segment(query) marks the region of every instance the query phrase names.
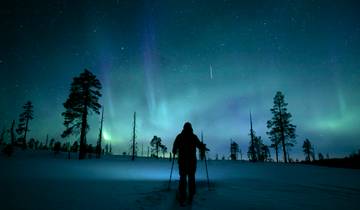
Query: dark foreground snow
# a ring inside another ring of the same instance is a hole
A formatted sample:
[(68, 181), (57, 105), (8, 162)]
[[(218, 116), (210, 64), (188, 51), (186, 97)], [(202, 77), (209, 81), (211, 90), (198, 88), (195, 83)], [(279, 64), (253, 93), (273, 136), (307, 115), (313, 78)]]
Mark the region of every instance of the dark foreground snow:
[(175, 199), (178, 177), (178, 172), (176, 166), (173, 175), (170, 192), (167, 188), (171, 165), (168, 160), (138, 159), (132, 163), (128, 158), (114, 157), (105, 157), (101, 160), (93, 159), (80, 161), (76, 160), (65, 160), (65, 153), (55, 157), (48, 153), (27, 153), (16, 153), (12, 158), (0, 157), (0, 209), (32, 209), (36, 210), (79, 209), (89, 210), (96, 209), (110, 210), (115, 209), (246, 209), (358, 209), (360, 194), (360, 170), (331, 168), (303, 165), (291, 165), (267, 163), (246, 163), (238, 161), (209, 161), (208, 165), (211, 184), (210, 191), (207, 187), (204, 162), (198, 161), (197, 182), (197, 192), (193, 206), (179, 207)]

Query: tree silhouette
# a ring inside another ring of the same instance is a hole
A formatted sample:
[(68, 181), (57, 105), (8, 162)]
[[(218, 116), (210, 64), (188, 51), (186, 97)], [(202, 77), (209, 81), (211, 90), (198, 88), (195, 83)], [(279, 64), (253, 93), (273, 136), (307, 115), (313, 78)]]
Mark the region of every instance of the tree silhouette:
[(28, 146), (30, 149), (34, 149), (35, 145), (35, 139), (34, 138), (30, 138), (29, 143), (28, 141)]
[(233, 160), (237, 160), (237, 154), (239, 151), (239, 146), (236, 142), (231, 140), (230, 147), (230, 159)]
[(163, 158), (165, 158), (165, 154), (167, 151), (167, 147), (164, 145), (160, 145), (161, 152), (163, 153)]
[(260, 162), (261, 160), (262, 162), (266, 161), (270, 159), (270, 151), (268, 146), (264, 144), (261, 143), (260, 146), (260, 154), (258, 158)]
[(7, 132), (7, 129), (3, 128), (0, 135), (0, 146), (4, 141), (4, 137)]
[(296, 126), (291, 123), (291, 119), (292, 115), (288, 112), (286, 106), (289, 104), (285, 103), (284, 96), (282, 92), (278, 91), (274, 98), (274, 103), (273, 108), (270, 109), (273, 115), (272, 119), (267, 122), (267, 128), (270, 129), (267, 133), (275, 148), (276, 151), (280, 143), (282, 148), (284, 161), (286, 163), (288, 162), (287, 151), (286, 147), (290, 147), (294, 145), (296, 136), (295, 133)]
[(254, 162), (259, 161), (263, 162), (269, 159), (270, 158), (270, 154), (268, 146), (264, 144), (261, 138), (261, 136), (257, 136), (255, 135), (255, 131), (253, 131), (253, 140), (250, 140), (250, 142), (248, 152), (248, 157), (250, 161)]
[(19, 122), (18, 127), (16, 130), (16, 132), (20, 135), (22, 135), (21, 139), (23, 148), (26, 148), (27, 140), (26, 142), (26, 137), (29, 130), (29, 121), (33, 119), (33, 106), (31, 101), (29, 101), (25, 103), (23, 107), (24, 111), (19, 115)]
[(102, 110), (102, 114), (100, 123), (99, 134), (98, 140), (96, 146), (96, 158), (100, 158), (102, 149), (102, 135), (103, 125), (103, 121), (104, 107)]
[(49, 139), (48, 135), (46, 135), (45, 146), (45, 150), (48, 150), (48, 137)]
[(108, 142), (105, 146), (105, 151), (104, 149), (105, 154), (108, 154), (109, 152), (109, 147)]
[(88, 144), (87, 147), (88, 158), (91, 159), (92, 157), (92, 153), (94, 153), (95, 149), (92, 145), (93, 144)]
[(79, 145), (77, 141), (75, 141), (71, 147), (71, 152), (77, 152), (78, 150)]
[(54, 155), (58, 154), (60, 152), (61, 148), (61, 144), (58, 140), (57, 143), (56, 141), (53, 148), (54, 154)]
[(277, 163), (278, 161), (279, 148), (280, 144), (280, 139), (278, 136), (277, 138), (275, 132), (271, 131), (267, 133), (267, 134), (271, 136), (269, 138), (272, 143), (270, 146), (270, 147), (274, 148), (275, 152), (275, 158)]
[(49, 145), (49, 149), (52, 150), (55, 142), (55, 140), (53, 137), (50, 141)]
[(36, 140), (34, 145), (35, 149), (36, 150), (37, 150), (40, 142), (38, 141), (40, 140)]
[(161, 138), (156, 136), (154, 136), (150, 143), (151, 147), (152, 147), (152, 151), (153, 155), (154, 156), (158, 158), (159, 157), (159, 153), (160, 149), (165, 145), (162, 145), (161, 140)]
[(253, 162), (260, 161), (264, 162), (266, 160), (270, 157), (270, 153), (268, 147), (263, 142), (260, 136), (256, 136), (256, 133), (253, 128), (252, 119), (252, 115), (250, 111), (250, 131), (249, 135), (250, 137), (250, 141), (248, 151), (248, 156), (249, 160)]
[(306, 139), (303, 144), (302, 149), (303, 147), (303, 151), (305, 155), (305, 160), (307, 161), (311, 161), (311, 157), (315, 156), (314, 155), (313, 147), (309, 139)]
[(101, 91), (101, 84), (94, 74), (92, 74), (89, 70), (85, 69), (78, 77), (74, 77), (71, 87), (69, 96), (65, 103), (63, 104), (66, 111), (61, 114), (64, 116), (64, 123), (66, 130), (62, 133), (62, 137), (64, 138), (70, 135), (79, 134), (80, 131), (80, 146), (79, 159), (84, 159), (86, 156), (86, 134), (89, 129), (89, 126), (87, 122), (88, 118), (89, 111), (99, 114), (99, 109), (102, 107), (98, 101), (101, 96), (100, 89)]
[(255, 135), (255, 131), (253, 130), (252, 123), (252, 116), (250, 111), (250, 135), (249, 133), (250, 137), (250, 144), (248, 152), (248, 157), (250, 161), (255, 162), (257, 161), (257, 157), (256, 153), (257, 154), (255, 146), (256, 146), (255, 140), (256, 136)]
[(9, 157), (13, 154), (14, 151), (13, 146), (12, 144), (6, 144), (2, 150), (3, 153)]
[(136, 134), (136, 112), (134, 112), (133, 130), (132, 141), (131, 148), (132, 156), (132, 160), (135, 160), (135, 156), (137, 156), (137, 149)]

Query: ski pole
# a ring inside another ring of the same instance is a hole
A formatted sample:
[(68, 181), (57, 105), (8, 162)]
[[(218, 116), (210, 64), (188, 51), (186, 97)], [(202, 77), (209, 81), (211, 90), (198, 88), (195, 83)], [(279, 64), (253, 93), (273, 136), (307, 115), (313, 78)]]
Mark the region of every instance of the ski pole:
[(205, 160), (205, 164), (206, 170), (207, 180), (208, 190), (210, 190), (210, 185), (209, 180), (208, 169), (207, 164), (206, 151), (204, 155)]
[(170, 178), (168, 184), (168, 190), (170, 190), (170, 187), (172, 175), (174, 163), (175, 158), (175, 154), (173, 154), (172, 166), (171, 167)]

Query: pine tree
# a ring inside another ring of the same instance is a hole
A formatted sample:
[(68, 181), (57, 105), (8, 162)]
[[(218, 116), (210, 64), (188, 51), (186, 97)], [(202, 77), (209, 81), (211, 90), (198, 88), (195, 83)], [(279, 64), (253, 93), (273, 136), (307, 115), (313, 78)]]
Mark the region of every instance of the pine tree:
[(38, 148), (39, 142), (39, 140), (37, 140), (36, 139), (35, 143), (34, 147), (35, 145), (35, 150), (39, 149)]
[(150, 143), (151, 147), (153, 147), (152, 150), (153, 155), (158, 158), (159, 156), (160, 149), (162, 148), (161, 138), (156, 136), (154, 136)]
[(250, 140), (248, 154), (249, 160), (253, 162), (259, 161), (263, 162), (269, 159), (270, 155), (269, 148), (263, 142), (261, 138), (261, 136), (256, 136), (256, 132), (254, 130), (252, 125), (252, 121), (251, 112), (250, 113)]
[(239, 148), (238, 144), (234, 141), (231, 140), (230, 145), (230, 159), (233, 160), (237, 160), (237, 153), (239, 152)]
[(26, 148), (27, 140), (26, 142), (26, 137), (29, 130), (29, 121), (33, 119), (33, 106), (31, 101), (29, 101), (25, 103), (23, 107), (24, 111), (19, 115), (19, 122), (18, 127), (16, 130), (16, 132), (20, 135), (22, 135), (21, 139), (23, 148)]
[(254, 135), (253, 139), (250, 143), (248, 151), (248, 157), (250, 161), (254, 162), (259, 161), (263, 162), (269, 159), (270, 158), (270, 154), (268, 146), (264, 144), (261, 138), (261, 136), (257, 136), (255, 135), (255, 131), (253, 131), (253, 135)]
[(313, 147), (309, 139), (306, 139), (303, 144), (302, 149), (303, 147), (303, 151), (305, 155), (305, 160), (307, 161), (311, 161), (311, 157), (315, 156), (314, 155)]
[(53, 138), (50, 140), (49, 149), (52, 150), (55, 142), (55, 139)]
[(71, 152), (77, 152), (78, 150), (78, 148), (79, 146), (77, 141), (75, 141), (71, 147)]
[(163, 153), (163, 158), (165, 158), (165, 154), (167, 151), (167, 147), (164, 145), (160, 145), (161, 152)]
[(248, 157), (251, 162), (256, 162), (258, 159), (258, 154), (257, 150), (256, 150), (258, 146), (256, 142), (256, 140), (255, 131), (253, 130), (252, 121), (252, 116), (250, 111), (250, 134), (249, 132), (250, 138), (250, 142), (248, 150)]
[(273, 148), (274, 148), (275, 152), (276, 163), (277, 162), (278, 162), (279, 147), (280, 145), (280, 139), (278, 136), (277, 138), (275, 132), (269, 131), (271, 132), (267, 132), (268, 136), (269, 134), (270, 141), (273, 143), (269, 146)]
[(86, 69), (78, 77), (74, 77), (71, 87), (69, 97), (63, 105), (66, 110), (62, 114), (64, 117), (64, 124), (66, 129), (62, 134), (63, 138), (70, 136), (68, 135), (80, 134), (80, 146), (79, 159), (84, 159), (86, 156), (86, 134), (89, 129), (88, 118), (89, 110), (97, 114), (100, 114), (99, 110), (101, 107), (99, 100), (101, 96), (100, 89), (101, 91), (101, 85), (100, 81), (96, 77), (96, 76)]
[(259, 158), (258, 156), (259, 161), (263, 162), (269, 160), (270, 158), (270, 151), (268, 146), (262, 143), (261, 137), (259, 140), (260, 140), (260, 146), (259, 150), (260, 148)]
[(54, 154), (55, 155), (56, 155), (60, 152), (61, 148), (61, 144), (58, 140), (57, 143), (56, 141), (53, 148)]
[(288, 162), (287, 149), (286, 147), (290, 147), (294, 145), (296, 136), (295, 133), (296, 126), (291, 123), (291, 119), (292, 115), (288, 112), (286, 106), (289, 104), (285, 103), (284, 96), (282, 92), (278, 91), (274, 98), (274, 104), (272, 109), (271, 107), (271, 111), (273, 115), (271, 120), (267, 121), (267, 128), (270, 129), (267, 133), (269, 135), (270, 139), (273, 143), (274, 147), (277, 147), (280, 143), (282, 148), (284, 161), (286, 163)]

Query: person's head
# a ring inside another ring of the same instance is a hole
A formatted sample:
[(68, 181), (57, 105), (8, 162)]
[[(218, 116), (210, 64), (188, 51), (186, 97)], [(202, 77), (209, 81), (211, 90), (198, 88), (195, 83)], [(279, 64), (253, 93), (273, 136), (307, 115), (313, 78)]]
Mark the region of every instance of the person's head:
[(186, 122), (183, 127), (183, 132), (188, 133), (193, 133), (193, 131), (192, 126), (190, 122)]

